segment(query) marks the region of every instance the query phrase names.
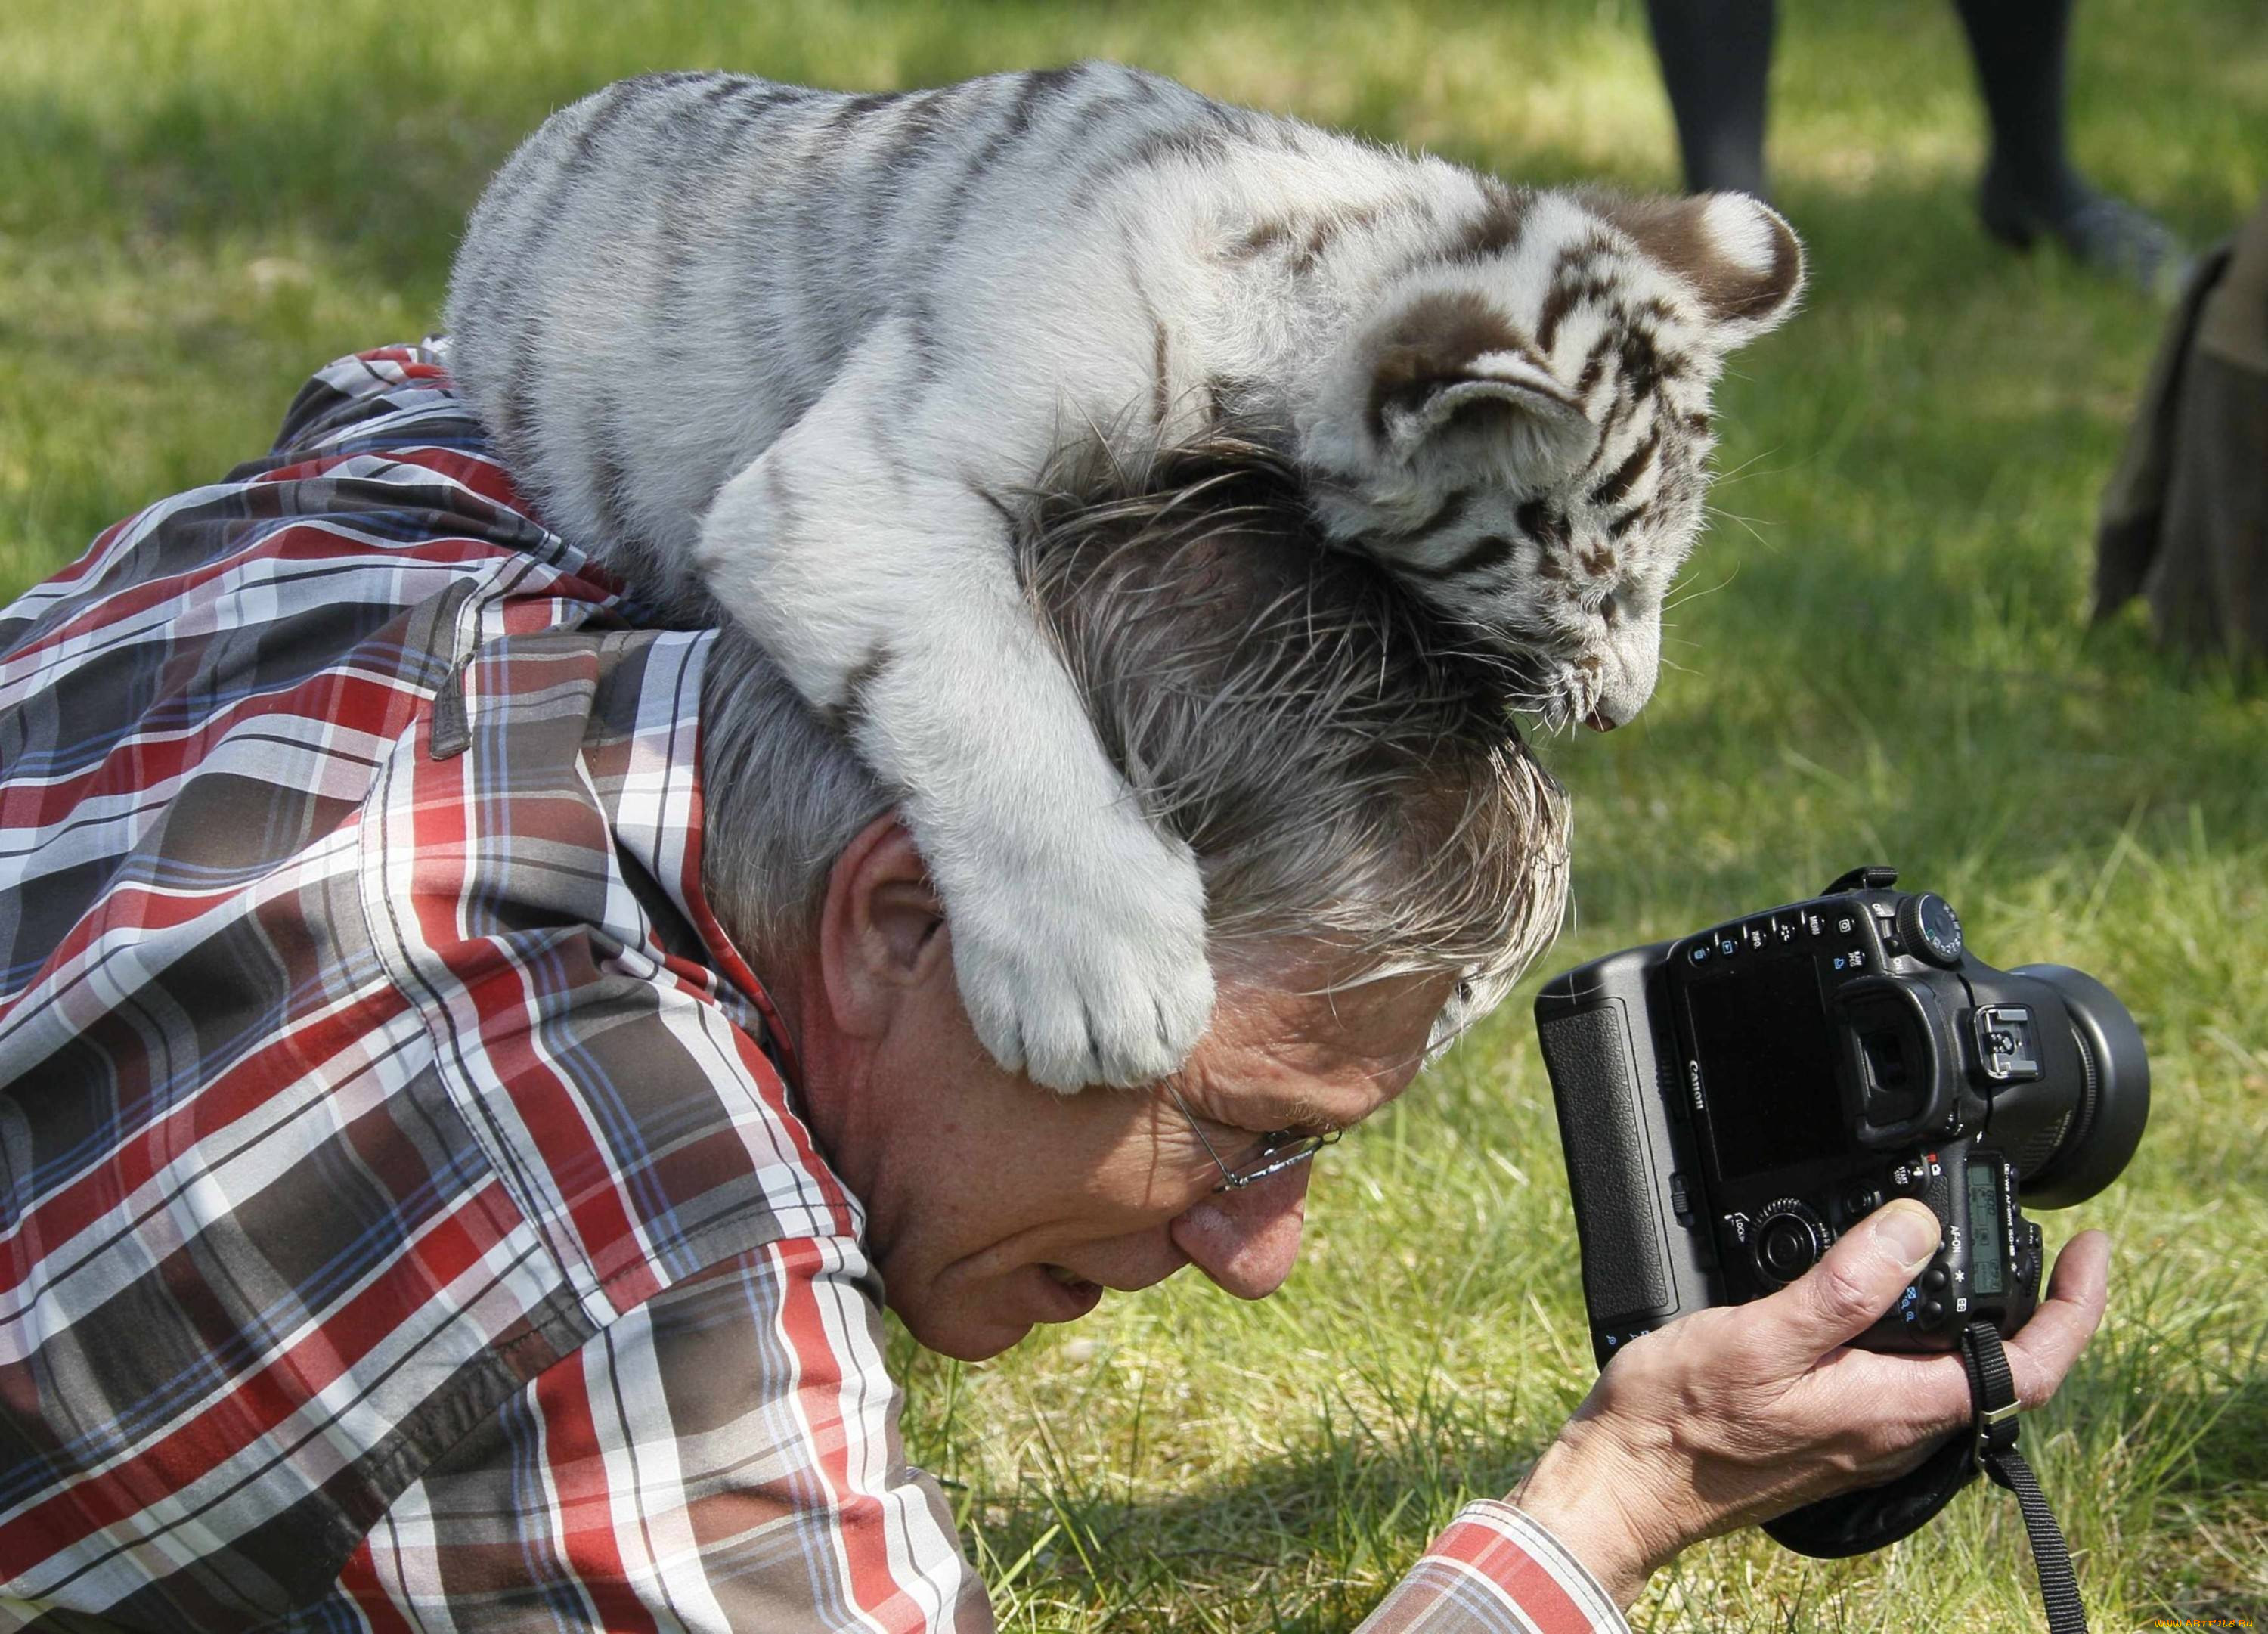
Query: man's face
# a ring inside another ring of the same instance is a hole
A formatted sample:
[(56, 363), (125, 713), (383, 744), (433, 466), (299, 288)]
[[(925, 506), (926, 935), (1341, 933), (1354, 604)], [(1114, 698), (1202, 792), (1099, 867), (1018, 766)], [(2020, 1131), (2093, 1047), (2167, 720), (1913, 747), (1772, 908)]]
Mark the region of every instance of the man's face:
[[(1223, 1288), (1248, 1299), (1266, 1296), (1287, 1277), (1298, 1252), (1310, 1169), (1304, 1164), (1238, 1191), (1215, 1194), (1222, 1175), (1187, 1119), (1163, 1091), (1095, 1088), (1063, 1097), (1000, 1069), (978, 1043), (960, 1004), (948, 957), (938, 957), (924, 978), (910, 983), (888, 1027), (852, 1056), (831, 1056), (825, 1037), (806, 1037), (814, 1126), (832, 1161), (869, 1211), (868, 1244), (884, 1278), (887, 1302), (924, 1346), (961, 1359), (983, 1359), (1014, 1345), (1037, 1323), (1076, 1321), (1096, 1306), (1105, 1290), (1139, 1290), (1192, 1263)], [(1329, 995), (1300, 996), (1323, 981), (1316, 970), (1288, 963), (1266, 977), (1223, 975), (1211, 1027), (1173, 1085), (1219, 1156), (1234, 1169), (1273, 1131), (1311, 1133), (1354, 1124), (1398, 1094), (1414, 1074), (1450, 984), (1447, 978), (1393, 977)], [(862, 1073), (858, 1093), (840, 1093), (845, 1071)]]

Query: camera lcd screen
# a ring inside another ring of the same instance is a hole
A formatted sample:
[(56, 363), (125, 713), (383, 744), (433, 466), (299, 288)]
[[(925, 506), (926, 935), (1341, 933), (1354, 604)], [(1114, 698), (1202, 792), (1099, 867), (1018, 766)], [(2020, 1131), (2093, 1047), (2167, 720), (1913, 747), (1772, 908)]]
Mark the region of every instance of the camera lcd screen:
[(1994, 1163), (1972, 1159), (1967, 1176), (1970, 1292), (1978, 1296), (1996, 1296), (2004, 1292), (2002, 1226), (2001, 1211)]
[(1778, 1167), (1835, 1157), (1848, 1147), (1832, 1054), (1832, 1039), (1815, 970), (1809, 958), (1771, 960), (1735, 974), (1690, 983), (1685, 996), (1693, 1041), (1700, 1060), (1717, 1170), (1724, 1180), (1737, 1180)]

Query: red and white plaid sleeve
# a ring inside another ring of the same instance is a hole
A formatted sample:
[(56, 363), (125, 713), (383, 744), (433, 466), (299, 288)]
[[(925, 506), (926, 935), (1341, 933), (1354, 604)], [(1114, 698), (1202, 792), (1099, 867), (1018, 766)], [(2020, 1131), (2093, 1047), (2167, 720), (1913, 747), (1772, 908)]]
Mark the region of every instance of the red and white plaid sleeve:
[[(373, 1630), (793, 1630), (975, 1634), (994, 1625), (981, 1582), (961, 1556), (950, 1513), (934, 1482), (905, 1464), (896, 1424), (900, 1397), (884, 1366), (873, 1284), (853, 1244), (834, 1239), (790, 1240), (741, 1255), (651, 1299), (540, 1377), (405, 1493), (367, 1535), (340, 1579), (340, 1595)], [(1605, 1634), (1627, 1629), (1607, 1594), (1550, 1535), (1507, 1503), (1470, 1505), (1363, 1626), (1362, 1634)]]
[(1359, 1630), (1359, 1634), (1628, 1634), (1628, 1626), (1612, 1600), (1580, 1563), (1537, 1522), (1508, 1503), (1484, 1499), (1467, 1505)]
[(656, 1295), (546, 1372), (409, 1488), (372, 1528), (340, 1577), (340, 1595), (373, 1630), (770, 1630), (963, 1631), (992, 1628), (983, 1586), (961, 1553), (950, 1513), (935, 1483), (905, 1465), (896, 1424), (901, 1398), (886, 1371), (871, 1272), (850, 1241), (800, 1238), (746, 1253)]

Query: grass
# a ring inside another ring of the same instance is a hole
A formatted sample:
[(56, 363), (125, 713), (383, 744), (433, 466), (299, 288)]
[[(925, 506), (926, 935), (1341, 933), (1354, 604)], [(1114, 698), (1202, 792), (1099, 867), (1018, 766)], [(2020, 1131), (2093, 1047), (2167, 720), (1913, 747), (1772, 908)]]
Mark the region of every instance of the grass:
[[(2159, 1087), (2152, 1132), (2124, 1181), (2047, 1228), (2106, 1226), (2116, 1238), (2111, 1319), (2066, 1393), (2024, 1438), (2068, 1532), (2096, 1629), (2268, 1611), (2268, 699), (2256, 682), (2158, 654), (2135, 616), (2087, 628), (2090, 526), (2161, 315), (2051, 258), (2004, 256), (1982, 240), (1967, 205), (1982, 136), (1950, 9), (1932, 0), (1808, 0), (1783, 15), (1772, 151), (1782, 201), (1813, 249), (1811, 310), (1746, 355), (1725, 388), (1722, 509), (1668, 632), (1675, 672), (1634, 729), (1546, 748), (1579, 810), (1577, 917), (1546, 968), (1810, 891), (1855, 860), (1889, 860), (1954, 899), (1986, 958), (2066, 961), (2100, 974), (2132, 1005), (2152, 1045)], [(104, 522), (261, 449), (297, 383), (320, 361), (433, 323), (456, 226), (490, 168), (551, 107), (615, 75), (717, 63), (830, 84), (889, 87), (1093, 54), (1143, 62), (1222, 95), (1427, 146), (1518, 178), (1674, 182), (1668, 124), (1634, 0), (1476, 4), (644, 7), (253, 0), (13, 0), (0, 25), (0, 596), (67, 562)], [(1008, 1629), (1337, 1630), (1353, 1624), (1468, 1494), (1503, 1492), (1589, 1386), (1569, 1203), (1523, 994), (1388, 1115), (1324, 1156), (1307, 1257), (1282, 1296), (1252, 1307), (1179, 1281), (975, 1369), (903, 1351), (910, 1453), (948, 1479)], [(2073, 121), (2081, 162), (2200, 242), (2228, 228), (2268, 182), (2268, 23), (2252, 0), (2088, 0), (2078, 33)], [(1753, 1534), (1699, 1546), (1657, 1578), (1632, 1622), (1658, 1630), (1924, 1630), (2038, 1626), (2014, 1501), (1975, 1494), (1906, 1544), (1832, 1566), (1798, 1560)]]

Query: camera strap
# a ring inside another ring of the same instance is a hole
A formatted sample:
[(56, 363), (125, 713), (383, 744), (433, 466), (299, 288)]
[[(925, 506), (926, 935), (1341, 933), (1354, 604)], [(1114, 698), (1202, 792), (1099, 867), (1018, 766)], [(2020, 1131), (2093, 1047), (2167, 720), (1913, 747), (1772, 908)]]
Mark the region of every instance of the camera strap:
[(1992, 1323), (1970, 1322), (1961, 1334), (1960, 1347), (1971, 1392), (1975, 1461), (1994, 1483), (2015, 1493), (2030, 1541), (2050, 1634), (2086, 1634), (2087, 1624), (2066, 1542), (2034, 1475), (2016, 1446), (2019, 1428), (2018, 1408), (2013, 1377), (1999, 1334)]

